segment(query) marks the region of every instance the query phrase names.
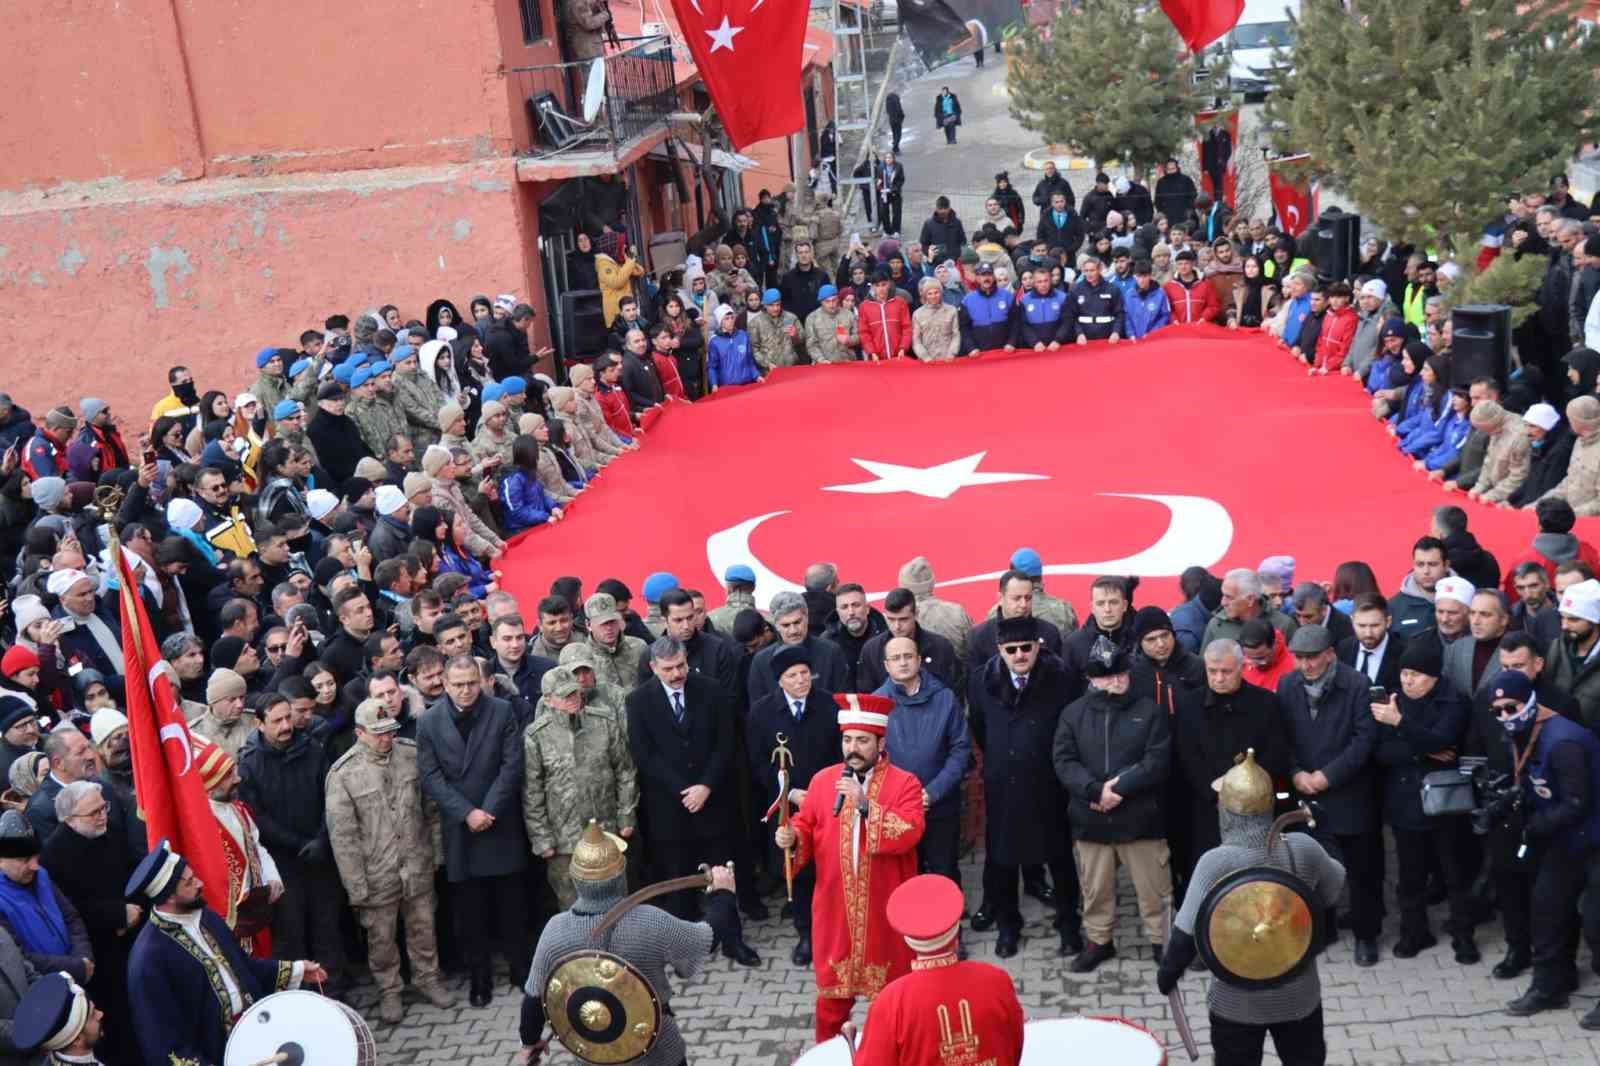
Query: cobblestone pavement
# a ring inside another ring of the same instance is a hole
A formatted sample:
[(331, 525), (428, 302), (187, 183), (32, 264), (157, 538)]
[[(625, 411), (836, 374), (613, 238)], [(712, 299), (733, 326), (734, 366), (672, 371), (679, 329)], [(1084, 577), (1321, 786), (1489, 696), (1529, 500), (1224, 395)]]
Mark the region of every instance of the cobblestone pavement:
[[(1497, 982), (1488, 973), (1504, 949), (1497, 923), (1479, 928), (1485, 962), (1468, 968), (1455, 964), (1446, 942), (1408, 961), (1391, 957), (1398, 912), (1391, 906), (1379, 965), (1366, 971), (1353, 965), (1348, 934), (1320, 962), (1330, 1065), (1349, 1066), (1388, 1063), (1514, 1063), (1518, 1066), (1563, 1066), (1600, 1062), (1600, 1035), (1580, 1030), (1578, 1020), (1600, 994), (1600, 982), (1587, 967), (1587, 950), (1579, 954), (1584, 983), (1571, 1008), (1526, 1019), (1509, 1018), (1500, 1008), (1523, 989), (1526, 981)], [(792, 929), (775, 918), (747, 927), (748, 938), (764, 960), (749, 971), (718, 957), (695, 980), (676, 984), (672, 1003), (687, 1041), (691, 1066), (787, 1066), (810, 1045), (813, 1001), (812, 972), (791, 966)], [(1169, 1062), (1187, 1063), (1163, 997), (1156, 993), (1150, 947), (1140, 941), (1131, 885), (1124, 880), (1119, 896), (1118, 957), (1088, 976), (1072, 974), (1054, 952), (1056, 942), (1045, 907), (1025, 899), (1027, 925), (1022, 953), (1006, 962), (1029, 1020), (1084, 1014), (1115, 1014), (1148, 1027), (1169, 1045)], [(500, 993), (489, 1010), (468, 1008), (464, 980), (459, 985), (460, 1006), (440, 1011), (407, 996), (407, 1022), (395, 1027), (375, 1026), (381, 1066), (444, 1062), (475, 1066), (502, 1066), (515, 1060), (520, 999), (502, 980)], [(1190, 973), (1182, 986), (1205, 1064), (1211, 1062), (1203, 990), (1209, 976)], [(968, 934), (971, 958), (993, 962), (994, 934)], [(375, 995), (369, 984), (356, 992), (352, 1004), (375, 1018)], [(970, 905), (976, 907), (977, 868), (969, 865), (963, 873)], [(576, 1060), (557, 1046), (545, 1061), (571, 1065)], [(1434, 909), (1435, 934), (1443, 927), (1443, 908)]]

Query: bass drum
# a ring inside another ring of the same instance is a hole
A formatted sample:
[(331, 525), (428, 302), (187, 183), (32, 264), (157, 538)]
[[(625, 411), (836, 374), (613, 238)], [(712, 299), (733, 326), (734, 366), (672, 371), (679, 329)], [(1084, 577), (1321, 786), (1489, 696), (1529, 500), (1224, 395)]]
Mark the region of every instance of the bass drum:
[[(1084, 1016), (1037, 1021), (1026, 1024), (1021, 1066), (1062, 1066), (1079, 1062), (1088, 1066), (1167, 1066), (1165, 1046), (1155, 1035), (1138, 1025), (1117, 1017), (1103, 1016)], [(809, 1049), (795, 1061), (795, 1066), (851, 1066), (853, 1054), (845, 1038), (839, 1036)]]
[(288, 1049), (291, 1044), (299, 1048), (303, 1062), (317, 1066), (376, 1066), (378, 1060), (373, 1035), (363, 1018), (351, 1008), (335, 1000), (308, 990), (278, 992), (254, 1003), (236, 1022), (226, 1046), (223, 1066), (255, 1066)]

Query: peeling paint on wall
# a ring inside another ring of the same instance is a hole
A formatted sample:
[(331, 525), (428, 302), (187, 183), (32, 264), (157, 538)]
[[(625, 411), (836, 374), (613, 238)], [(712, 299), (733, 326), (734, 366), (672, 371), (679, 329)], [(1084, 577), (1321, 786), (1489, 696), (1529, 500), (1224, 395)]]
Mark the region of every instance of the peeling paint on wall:
[(461, 242), (466, 240), (470, 237), (472, 229), (471, 221), (466, 217), (456, 219), (452, 226), (452, 238), (457, 242)]
[(172, 270), (172, 282), (180, 283), (192, 275), (193, 271), (187, 252), (181, 247), (164, 249), (158, 245), (152, 245), (145, 261), (155, 308), (162, 309), (170, 306), (171, 296), (169, 289), (168, 272)]
[(57, 260), (58, 269), (70, 276), (75, 276), (87, 260), (75, 241), (73, 242)]

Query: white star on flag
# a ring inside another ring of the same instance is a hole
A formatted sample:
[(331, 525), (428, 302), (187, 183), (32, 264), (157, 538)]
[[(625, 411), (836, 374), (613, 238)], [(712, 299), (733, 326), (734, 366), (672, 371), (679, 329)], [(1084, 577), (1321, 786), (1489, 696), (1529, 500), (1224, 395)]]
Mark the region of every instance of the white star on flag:
[(737, 27), (731, 26), (728, 17), (724, 15), (720, 26), (715, 29), (702, 31), (713, 40), (710, 51), (714, 52), (722, 48), (734, 51), (733, 37), (744, 31), (744, 27)]
[(1048, 480), (1049, 476), (1027, 473), (976, 472), (987, 453), (979, 452), (962, 458), (926, 468), (913, 467), (853, 458), (852, 462), (876, 476), (876, 480), (843, 485), (823, 486), (823, 490), (872, 495), (905, 492), (937, 499), (947, 499), (963, 487), (1033, 480)]

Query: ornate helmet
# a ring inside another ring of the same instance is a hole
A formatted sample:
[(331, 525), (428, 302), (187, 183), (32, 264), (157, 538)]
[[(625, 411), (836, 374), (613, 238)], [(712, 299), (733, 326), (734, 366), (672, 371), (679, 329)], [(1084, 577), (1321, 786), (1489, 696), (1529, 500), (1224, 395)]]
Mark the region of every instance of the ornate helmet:
[(595, 819), (590, 821), (574, 850), (571, 861), (570, 874), (574, 881), (593, 883), (605, 882), (621, 875), (626, 865), (624, 855), (627, 845), (626, 841), (601, 829)]
[(1235, 766), (1212, 783), (1218, 795), (1220, 808), (1234, 815), (1256, 815), (1271, 814), (1274, 808), (1275, 794), (1270, 775), (1255, 762), (1253, 747), (1235, 758)]

